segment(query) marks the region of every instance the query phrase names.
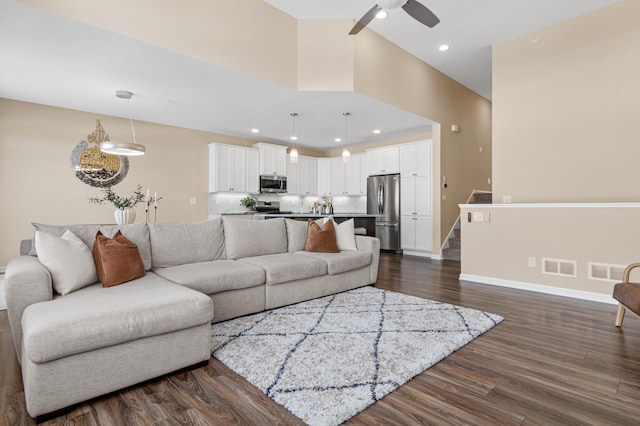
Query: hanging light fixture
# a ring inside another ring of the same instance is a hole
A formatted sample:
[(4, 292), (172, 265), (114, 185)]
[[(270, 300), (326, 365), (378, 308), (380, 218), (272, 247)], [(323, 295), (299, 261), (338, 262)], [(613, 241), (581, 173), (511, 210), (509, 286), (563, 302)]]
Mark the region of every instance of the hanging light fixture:
[[(297, 113), (293, 112), (294, 113), (290, 113), (290, 114), (292, 118), (292, 134), (290, 138), (293, 141), (297, 140), (295, 122), (296, 118), (298, 115)], [(290, 163), (293, 164), (297, 164), (298, 162), (298, 151), (295, 147), (295, 146), (291, 148), (290, 153)]]
[[(351, 148), (349, 147), (344, 147), (342, 153), (342, 157), (343, 163), (349, 163), (351, 158)], [(345, 124), (344, 141), (348, 144), (349, 141), (348, 136), (348, 119), (351, 114), (348, 112), (344, 112), (343, 115), (345, 118)]]
[(145, 146), (140, 144), (136, 143), (135, 130), (133, 125), (130, 102), (132, 96), (132, 92), (119, 90), (116, 93), (116, 97), (128, 100), (128, 107), (129, 117), (132, 133), (133, 142), (126, 142), (104, 141), (100, 143), (100, 151), (109, 154), (125, 156), (140, 156), (145, 154)]

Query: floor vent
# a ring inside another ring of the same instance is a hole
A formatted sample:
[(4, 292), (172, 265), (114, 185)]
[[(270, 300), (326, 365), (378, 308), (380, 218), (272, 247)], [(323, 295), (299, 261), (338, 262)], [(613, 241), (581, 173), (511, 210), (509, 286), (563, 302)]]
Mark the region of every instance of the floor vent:
[(616, 265), (600, 263), (590, 262), (589, 261), (588, 266), (589, 279), (596, 280), (611, 282), (622, 282), (623, 278), (624, 271), (627, 266), (621, 265)]
[(542, 261), (542, 273), (552, 275), (564, 276), (569, 277), (577, 277), (577, 261), (543, 258)]

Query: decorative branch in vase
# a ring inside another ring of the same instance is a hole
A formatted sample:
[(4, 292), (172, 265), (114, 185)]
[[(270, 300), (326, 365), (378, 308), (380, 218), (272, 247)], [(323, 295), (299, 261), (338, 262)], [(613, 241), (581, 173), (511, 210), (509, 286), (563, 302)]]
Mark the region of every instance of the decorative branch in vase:
[(135, 220), (136, 213), (133, 209), (138, 203), (142, 202), (145, 198), (144, 194), (141, 192), (142, 186), (138, 184), (137, 188), (131, 196), (127, 197), (120, 196), (113, 191), (111, 185), (102, 189), (105, 194), (101, 197), (89, 197), (88, 199), (89, 203), (102, 205), (106, 202), (111, 203), (116, 209), (114, 213), (115, 222), (119, 225), (123, 225), (133, 223)]

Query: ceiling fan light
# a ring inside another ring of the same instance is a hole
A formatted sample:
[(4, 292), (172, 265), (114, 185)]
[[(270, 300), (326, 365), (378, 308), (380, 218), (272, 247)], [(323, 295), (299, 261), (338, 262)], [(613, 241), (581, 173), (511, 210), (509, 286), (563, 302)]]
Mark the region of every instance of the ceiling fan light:
[(144, 146), (136, 143), (120, 142), (106, 141), (100, 142), (100, 151), (105, 153), (122, 156), (140, 156), (145, 155), (146, 151)]
[(388, 15), (387, 11), (383, 9), (382, 9), (376, 13), (376, 18), (379, 19), (385, 19)]

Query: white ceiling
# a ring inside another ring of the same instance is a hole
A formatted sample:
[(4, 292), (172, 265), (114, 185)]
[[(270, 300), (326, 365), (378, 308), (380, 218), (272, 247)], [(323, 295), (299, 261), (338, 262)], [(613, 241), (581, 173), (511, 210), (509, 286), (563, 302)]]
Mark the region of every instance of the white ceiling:
[[(298, 92), (228, 70), (10, 0), (0, 0), (0, 97), (91, 112), (99, 115), (128, 116), (126, 101), (115, 98), (115, 90), (128, 90), (134, 93), (131, 104), (134, 119), (200, 130), (287, 144), (292, 128), (291, 112), (297, 112), (297, 145), (324, 150), (342, 147), (345, 143), (335, 143), (333, 138), (344, 135), (344, 119), (341, 112), (349, 111), (349, 145), (413, 135), (429, 131), (431, 121), (355, 93), (338, 93)], [(614, 3), (620, 0), (420, 0), (440, 17), (441, 23), (432, 29), (422, 26), (399, 9), (385, 20), (372, 22), (370, 28), (488, 99), (491, 94), (491, 45)], [(374, 0), (263, 0), (297, 18), (359, 18), (374, 5)], [(443, 54), (436, 47), (446, 41), (452, 48)], [(261, 130), (259, 137), (249, 132), (254, 126)], [(382, 135), (372, 135), (373, 128), (383, 129)]]

